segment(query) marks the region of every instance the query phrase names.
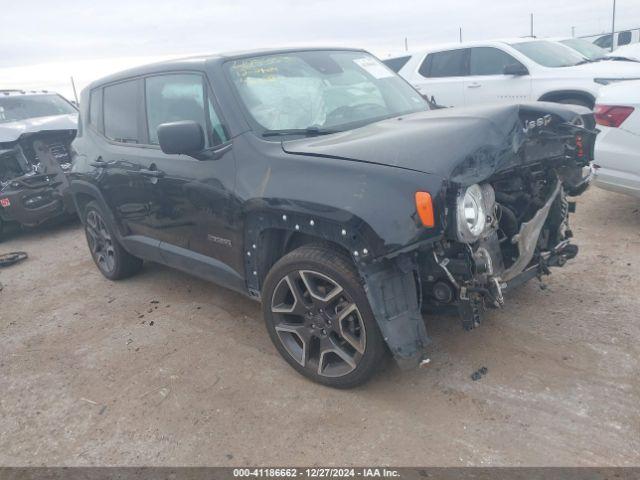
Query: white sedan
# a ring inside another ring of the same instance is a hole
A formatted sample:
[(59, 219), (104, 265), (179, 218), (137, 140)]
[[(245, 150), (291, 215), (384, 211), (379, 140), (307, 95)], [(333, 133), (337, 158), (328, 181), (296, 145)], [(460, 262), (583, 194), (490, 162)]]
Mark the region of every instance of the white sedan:
[(593, 167), (595, 184), (602, 188), (640, 197), (640, 81), (626, 81), (612, 84), (601, 89), (597, 98), (594, 110), (596, 121), (601, 132), (598, 136), (596, 141)]

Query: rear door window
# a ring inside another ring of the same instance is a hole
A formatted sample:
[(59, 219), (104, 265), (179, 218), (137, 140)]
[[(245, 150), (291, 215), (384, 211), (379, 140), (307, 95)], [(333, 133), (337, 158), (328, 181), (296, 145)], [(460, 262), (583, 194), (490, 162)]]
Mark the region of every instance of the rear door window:
[(607, 49), (611, 48), (612, 44), (612, 35), (610, 34), (598, 38), (598, 39), (593, 42), (594, 43), (598, 46), (602, 48)]
[(132, 80), (104, 87), (103, 109), (104, 111), (104, 135), (113, 141), (125, 143), (140, 143), (140, 138), (138, 126), (138, 84), (137, 80)]
[(520, 64), (520, 62), (510, 55), (500, 49), (491, 47), (477, 47), (470, 50), (470, 75), (500, 75), (504, 74), (504, 69), (507, 65)]
[(468, 49), (457, 49), (448, 51), (432, 53), (427, 55), (418, 72), (422, 75), (429, 78), (448, 77), (466, 76), (468, 71)]

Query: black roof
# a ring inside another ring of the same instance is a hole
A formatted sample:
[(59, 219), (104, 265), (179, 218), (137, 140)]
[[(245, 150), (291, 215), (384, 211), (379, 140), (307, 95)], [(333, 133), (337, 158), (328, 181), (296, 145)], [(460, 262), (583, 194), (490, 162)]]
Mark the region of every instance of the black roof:
[(153, 73), (159, 73), (172, 70), (179, 70), (202, 69), (205, 65), (212, 64), (221, 64), (229, 60), (239, 59), (267, 55), (305, 51), (337, 50), (340, 51), (365, 51), (357, 48), (331, 47), (311, 47), (309, 48), (295, 48), (263, 49), (194, 56), (187, 57), (153, 63), (132, 68), (103, 77), (90, 83), (87, 87), (88, 89), (132, 77)]

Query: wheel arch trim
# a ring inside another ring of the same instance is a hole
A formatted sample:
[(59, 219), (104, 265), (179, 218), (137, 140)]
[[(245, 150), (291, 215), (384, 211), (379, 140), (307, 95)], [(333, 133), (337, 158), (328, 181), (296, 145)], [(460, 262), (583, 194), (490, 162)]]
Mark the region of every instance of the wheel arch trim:
[[(303, 236), (321, 243), (328, 243), (336, 245), (349, 255), (356, 265), (368, 262), (385, 253), (384, 242), (365, 221), (347, 212), (333, 212), (335, 217), (345, 217), (344, 222), (338, 219), (306, 212), (284, 209), (253, 211), (245, 215), (244, 236), (244, 258), (247, 287), (251, 296), (259, 298), (263, 280), (266, 276), (271, 265), (275, 264), (276, 258), (265, 262), (266, 256), (273, 253), (273, 248), (280, 249), (280, 257), (288, 252), (286, 247), (294, 236)], [(276, 239), (271, 238), (271, 244), (265, 244), (264, 238), (275, 232)]]
[(595, 96), (591, 93), (585, 90), (579, 90), (563, 89), (561, 90), (552, 90), (545, 93), (541, 95), (538, 99), (538, 101), (556, 101), (563, 98), (582, 98), (594, 104), (595, 102)]
[(117, 228), (117, 222), (112, 212), (98, 187), (91, 183), (83, 180), (75, 179), (70, 181), (70, 189), (73, 199), (73, 201), (81, 221), (84, 223), (83, 207), (89, 202), (83, 203), (79, 200), (83, 196), (91, 197), (92, 201), (97, 202), (101, 209), (109, 226), (115, 234), (117, 239), (121, 241), (123, 237), (119, 228)]

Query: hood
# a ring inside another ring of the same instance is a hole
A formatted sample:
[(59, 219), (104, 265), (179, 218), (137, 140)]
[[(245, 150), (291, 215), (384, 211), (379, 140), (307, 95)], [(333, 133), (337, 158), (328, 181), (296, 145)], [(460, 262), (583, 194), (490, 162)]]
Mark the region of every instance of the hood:
[[(376, 122), (363, 127), (335, 134), (282, 142), (282, 147), (285, 153), (349, 160), (384, 165), (433, 174), (461, 183), (471, 183), (490, 176), (496, 172), (537, 160), (550, 154), (548, 149), (538, 154), (528, 151), (526, 155), (520, 155), (520, 149), (529, 136), (536, 135), (539, 128), (535, 127), (525, 130), (525, 123), (547, 118), (545, 130), (557, 130), (559, 138), (567, 133), (566, 123), (572, 121), (578, 116), (590, 117), (589, 110), (583, 107), (569, 106), (543, 102), (532, 102), (527, 104), (480, 106), (476, 107), (443, 109), (421, 112)], [(560, 147), (564, 150), (564, 142)]]
[(612, 57), (619, 57), (628, 58), (632, 60), (640, 61), (640, 43), (634, 43), (636, 44), (631, 44), (620, 47), (616, 49), (612, 52), (606, 55)]
[(19, 139), (20, 136), (26, 133), (33, 133), (45, 131), (66, 130), (77, 130), (77, 124), (78, 114), (68, 114), (66, 115), (61, 115), (30, 118), (19, 121), (4, 123), (0, 123), (0, 143), (13, 142)]
[(553, 69), (549, 69), (570, 76), (577, 76), (581, 77), (590, 76), (596, 77), (635, 78), (640, 78), (640, 63), (633, 62), (611, 61), (598, 61), (575, 66)]

